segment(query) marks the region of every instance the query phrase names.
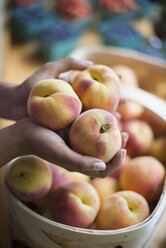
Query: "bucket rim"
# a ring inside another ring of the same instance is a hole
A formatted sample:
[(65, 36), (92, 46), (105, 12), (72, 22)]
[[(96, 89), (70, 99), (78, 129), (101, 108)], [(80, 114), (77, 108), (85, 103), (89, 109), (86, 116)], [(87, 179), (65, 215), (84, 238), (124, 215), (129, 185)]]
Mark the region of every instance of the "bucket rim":
[(164, 59), (155, 57), (156, 56), (146, 54), (142, 52), (137, 51), (132, 49), (123, 48), (114, 46), (108, 46), (102, 45), (98, 44), (100, 45), (89, 45), (78, 48), (77, 48), (68, 56), (74, 58), (79, 59), (79, 56), (85, 54), (85, 55), (90, 54), (99, 53), (97, 54), (104, 53), (108, 54), (111, 53), (111, 54), (138, 60), (143, 62), (147, 62), (149, 64), (154, 65), (158, 67), (166, 68), (166, 62)]

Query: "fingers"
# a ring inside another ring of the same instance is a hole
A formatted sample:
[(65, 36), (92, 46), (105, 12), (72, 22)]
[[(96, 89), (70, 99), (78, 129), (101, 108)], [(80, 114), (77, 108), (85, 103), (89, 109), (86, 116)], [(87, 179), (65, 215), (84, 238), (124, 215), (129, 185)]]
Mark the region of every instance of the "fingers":
[(117, 112), (114, 113), (114, 114), (117, 120), (119, 121), (121, 118), (121, 114)]
[(109, 163), (107, 163), (106, 168), (105, 170), (97, 172), (90, 172), (89, 175), (90, 176), (103, 178), (111, 174), (122, 162), (126, 154), (126, 150), (124, 149), (120, 149)]
[(126, 154), (126, 149), (120, 149), (113, 158), (107, 165), (107, 167), (105, 171), (102, 173), (101, 171), (101, 176), (106, 176), (112, 173), (122, 162)]
[(106, 167), (105, 163), (99, 159), (92, 157), (88, 156), (84, 156), (74, 151), (68, 147), (62, 138), (56, 133), (51, 130), (48, 129), (29, 121), (29, 135), (27, 132), (27, 137), (30, 149), (30, 153), (40, 157), (52, 163), (59, 165), (68, 170), (82, 172), (91, 170), (93, 171), (104, 170)]
[(59, 74), (58, 78), (67, 82), (70, 84), (72, 84), (76, 77), (80, 72), (80, 70), (69, 70), (71, 71), (64, 72)]
[(84, 60), (80, 60), (72, 58), (67, 58), (59, 61), (54, 62), (50, 62), (48, 63), (44, 66), (47, 73), (48, 73), (56, 78), (61, 73), (72, 70), (84, 70), (88, 68), (89, 66), (93, 64), (93, 62)]
[[(84, 156), (72, 150), (57, 133), (44, 127), (38, 125), (33, 122), (27, 117), (28, 123), (25, 128), (26, 137), (25, 142), (28, 149), (28, 154), (33, 154), (42, 158), (47, 161), (58, 165), (70, 171), (74, 171), (81, 172), (89, 176), (97, 177), (101, 177), (101, 178), (105, 177), (115, 170), (122, 162), (124, 157), (126, 153), (126, 149), (120, 149), (111, 161), (107, 165), (100, 159), (88, 156)], [(124, 133), (122, 137), (125, 137)], [(24, 125), (25, 127), (25, 122)]]
[(122, 144), (121, 148), (125, 148), (126, 145), (129, 137), (129, 134), (125, 132), (121, 132)]

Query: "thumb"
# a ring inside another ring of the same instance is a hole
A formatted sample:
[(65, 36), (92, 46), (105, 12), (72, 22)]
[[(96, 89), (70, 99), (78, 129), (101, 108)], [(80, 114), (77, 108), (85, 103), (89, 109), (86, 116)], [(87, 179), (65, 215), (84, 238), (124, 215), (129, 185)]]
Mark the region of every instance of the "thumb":
[[(74, 151), (69, 147), (66, 144), (62, 138), (56, 133), (51, 130), (48, 129), (38, 125), (34, 123), (32, 123), (33, 129), (33, 135), (30, 135), (30, 142), (31, 152), (35, 155), (40, 157), (48, 161), (49, 162), (56, 164), (68, 170), (82, 172), (92, 170), (96, 171), (103, 170), (106, 168), (106, 164), (101, 160), (97, 158), (89, 156), (84, 156)], [(32, 132), (32, 127), (31, 130)]]
[[(56, 163), (62, 167), (67, 169), (67, 170), (80, 172), (89, 171), (100, 171), (105, 170), (106, 166), (106, 164), (101, 160), (97, 158), (89, 156), (84, 156), (76, 152), (71, 149), (64, 143), (58, 142), (58, 144), (56, 144), (56, 150), (55, 150), (52, 158)], [(58, 149), (58, 154), (57, 152)]]

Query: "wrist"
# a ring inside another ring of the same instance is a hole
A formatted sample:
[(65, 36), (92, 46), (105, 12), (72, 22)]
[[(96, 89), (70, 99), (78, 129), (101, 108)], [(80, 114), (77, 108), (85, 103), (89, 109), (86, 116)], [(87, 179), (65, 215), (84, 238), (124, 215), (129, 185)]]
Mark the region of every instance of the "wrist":
[(16, 157), (23, 155), (25, 151), (24, 150), (23, 146), (24, 140), (24, 138), (21, 132), (22, 132), (21, 127), (19, 122), (16, 123), (0, 130), (0, 141), (1, 139), (0, 146), (0, 166), (4, 165), (5, 164)]
[(0, 117), (5, 119), (18, 120), (18, 118), (19, 110), (17, 113), (17, 111), (19, 107), (19, 96), (18, 91), (19, 93), (19, 89), (18, 85), (7, 83), (3, 83), (5, 82), (1, 83), (0, 84)]
[(22, 95), (21, 85), (16, 85), (13, 89), (13, 106), (11, 112), (11, 116), (10, 116), (12, 120), (18, 121), (28, 116), (27, 107), (27, 99), (25, 99), (23, 93)]

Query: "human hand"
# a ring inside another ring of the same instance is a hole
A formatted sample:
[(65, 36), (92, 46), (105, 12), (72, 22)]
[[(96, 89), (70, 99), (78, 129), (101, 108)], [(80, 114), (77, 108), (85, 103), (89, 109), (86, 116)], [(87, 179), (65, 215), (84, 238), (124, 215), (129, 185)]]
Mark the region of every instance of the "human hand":
[(87, 175), (94, 177), (104, 177), (110, 174), (114, 169), (120, 165), (125, 155), (126, 151), (124, 148), (127, 140), (126, 134), (122, 133), (122, 147), (110, 162), (106, 164), (101, 160), (97, 158), (88, 156), (84, 156), (76, 152), (71, 149), (68, 143), (68, 128), (57, 132), (55, 132), (44, 127), (36, 124), (31, 119), (27, 117), (4, 129), (0, 130), (0, 136), (3, 144), (0, 150), (0, 166), (5, 164), (14, 158), (19, 156), (31, 154), (35, 155), (42, 158), (47, 161), (60, 166), (70, 171), (80, 172)]
[[(89, 176), (96, 177), (105, 177), (115, 170), (121, 163), (126, 153), (125, 146), (128, 138), (128, 134), (121, 132), (122, 138), (122, 147), (110, 162), (106, 164), (100, 159), (89, 156), (84, 156), (72, 150), (70, 147), (68, 136), (69, 128), (64, 129), (57, 132), (55, 132), (44, 127), (38, 125), (34, 123), (29, 119), (25, 119), (24, 127), (25, 129), (25, 133), (24, 131), (26, 143), (30, 149), (28, 152), (40, 157), (50, 162), (58, 165), (70, 171), (80, 172)], [(26, 123), (27, 127), (25, 127), (25, 123)]]

